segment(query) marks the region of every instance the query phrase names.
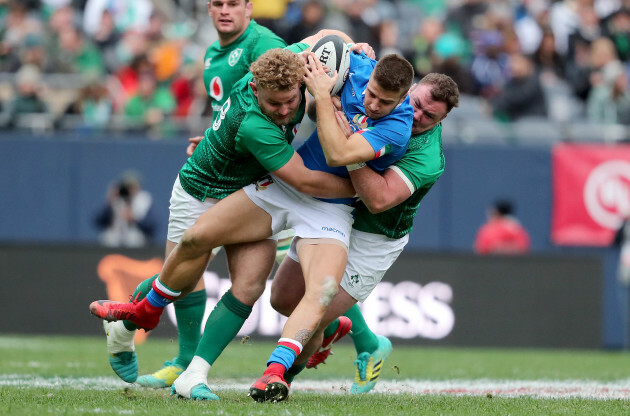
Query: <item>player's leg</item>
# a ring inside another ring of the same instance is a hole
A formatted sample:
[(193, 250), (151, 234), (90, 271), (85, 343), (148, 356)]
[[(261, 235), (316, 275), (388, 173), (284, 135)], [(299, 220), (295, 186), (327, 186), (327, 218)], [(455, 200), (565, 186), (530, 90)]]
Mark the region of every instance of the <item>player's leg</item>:
[[(270, 299), (272, 307), (284, 316), (288, 316), (292, 313), (304, 294), (304, 280), (301, 267), (297, 259), (296, 245), (292, 245), (285, 259), (280, 265), (274, 276)], [(323, 333), (323, 340), (319, 343), (315, 343), (316, 347), (312, 356), (307, 363), (298, 362), (286, 372), (285, 377), (289, 383), (297, 373), (306, 367), (312, 368), (325, 361), (331, 351), (332, 344), (336, 342), (351, 331), (352, 323), (347, 317), (339, 316), (346, 310), (342, 310), (328, 326), (320, 324), (320, 328), (325, 326)], [(310, 345), (318, 340), (311, 340), (304, 349), (301, 355), (312, 351)]]
[[(384, 276), (403, 250), (408, 241), (408, 235), (398, 239), (391, 239), (382, 235), (369, 233), (353, 230), (350, 241), (349, 258), (345, 273), (340, 286), (349, 296), (359, 302), (364, 302)], [(384, 336), (374, 334), (370, 329), (364, 319), (358, 306), (354, 304), (345, 314), (353, 323), (351, 336), (357, 352), (357, 358), (354, 363), (356, 367), (355, 372), (355, 379), (351, 390), (353, 394), (369, 392), (375, 385), (379, 377), (385, 361), (393, 349), (389, 339)]]
[[(206, 297), (202, 279), (189, 296), (175, 303), (176, 316), (180, 322), (178, 326), (179, 353), (173, 364), (167, 360), (164, 368), (154, 374), (137, 378), (138, 368), (134, 344), (135, 331), (139, 327), (129, 321), (104, 322), (107, 338), (110, 364), (115, 372), (124, 380), (130, 382), (136, 381), (143, 386), (160, 387), (172, 384), (172, 380), (176, 377), (192, 358), (200, 335), (200, 328), (205, 308)], [(175, 179), (170, 200), (168, 231), (165, 250), (165, 259), (180, 240), (185, 230), (192, 226), (197, 218), (216, 203), (215, 199), (207, 198), (203, 202), (196, 199), (183, 190), (178, 178)], [(152, 288), (153, 283), (158, 274), (141, 283), (133, 293), (132, 299), (143, 299)]]
[(262, 240), (271, 235), (271, 216), (252, 202), (242, 190), (240, 190), (220, 201), (198, 218), (194, 225), (185, 232), (180, 242), (167, 258), (159, 277), (154, 282), (153, 287), (144, 300), (130, 305), (105, 301), (92, 302), (91, 312), (104, 319), (113, 320), (128, 319), (140, 327), (149, 330), (156, 326), (165, 307), (182, 294), (193, 290), (206, 267), (211, 255), (211, 251), (216, 247), (244, 242), (252, 242)]
[(272, 270), (276, 249), (276, 240), (268, 239), (258, 242), (225, 246), (230, 274), (232, 281), (232, 287), (225, 293), (211, 313), (207, 320), (203, 336), (196, 351), (195, 356), (189, 366), (173, 384), (173, 393), (185, 398), (211, 400), (218, 400), (217, 396), (211, 392), (207, 384), (208, 371), (225, 348), (235, 337), (251, 313), (254, 304), (264, 291), (267, 278)]
[(344, 270), (347, 258), (347, 250), (344, 244), (336, 240), (308, 239), (302, 245), (298, 245), (298, 253), (304, 277), (305, 289), (304, 295), (291, 315), (285, 325), (278, 345), (271, 355), (267, 363), (267, 368), (262, 377), (255, 382), (250, 389), (250, 396), (257, 401), (280, 401), (286, 399), (288, 392), (288, 385), (284, 379), (284, 375), (291, 366), (317, 328), (328, 307), (338, 290), (338, 285)]
[[(138, 377), (137, 382), (140, 386), (155, 388), (163, 388), (170, 387), (175, 380), (189, 364), (193, 357), (199, 341), (201, 337), (201, 326), (205, 310), (207, 296), (203, 279), (200, 279), (196, 286), (191, 293), (173, 303), (177, 322), (178, 344), (178, 352), (176, 357), (170, 360), (166, 360), (160, 369), (152, 373)], [(176, 245), (173, 241), (168, 241), (166, 250), (165, 259)]]

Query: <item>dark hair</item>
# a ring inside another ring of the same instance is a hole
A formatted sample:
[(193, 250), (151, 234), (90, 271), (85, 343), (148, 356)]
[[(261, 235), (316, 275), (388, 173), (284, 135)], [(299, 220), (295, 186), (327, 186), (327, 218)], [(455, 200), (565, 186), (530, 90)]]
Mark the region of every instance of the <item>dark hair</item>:
[(435, 101), (444, 102), (447, 106), (447, 113), (450, 112), (453, 107), (458, 107), (459, 99), (459, 90), (456, 82), (452, 78), (447, 75), (438, 73), (429, 73), (420, 80), (419, 84), (426, 84), (432, 86), (431, 91), (432, 99)]
[(398, 92), (402, 95), (406, 93), (409, 89), (413, 80), (414, 72), (412, 65), (400, 55), (396, 54), (389, 54), (379, 60), (376, 65), (373, 71), (373, 77), (380, 87), (386, 90), (394, 92)]
[(507, 200), (499, 200), (494, 203), (494, 207), (498, 213), (502, 216), (511, 215), (514, 213), (514, 207), (513, 203)]

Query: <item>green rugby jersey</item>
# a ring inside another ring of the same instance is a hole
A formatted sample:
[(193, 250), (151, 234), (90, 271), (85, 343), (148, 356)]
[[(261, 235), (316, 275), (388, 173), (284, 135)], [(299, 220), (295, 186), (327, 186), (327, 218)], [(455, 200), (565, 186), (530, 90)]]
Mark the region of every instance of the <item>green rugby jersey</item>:
[[(302, 86), (302, 99), (297, 115), (287, 126), (278, 126), (262, 113), (249, 84), (253, 78), (250, 72), (235, 84), (229, 97), (220, 109), (211, 127), (206, 130), (204, 137), (179, 172), (180, 181), (184, 190), (194, 197), (203, 201), (207, 197), (221, 199), (262, 177), (268, 172), (277, 170), (286, 164), (293, 155), (294, 150), (291, 145), (303, 116), (305, 107), (305, 86)], [(296, 53), (307, 49), (309, 45), (302, 43), (296, 43), (287, 48)]]
[(442, 125), (440, 123), (430, 130), (411, 137), (407, 150), (403, 157), (391, 167), (401, 173), (402, 177), (413, 192), (411, 196), (400, 204), (386, 211), (376, 214), (371, 214), (365, 205), (361, 201), (357, 207), (355, 213), (354, 229), (365, 232), (384, 235), (390, 238), (397, 239), (411, 232), (413, 225), (413, 220), (417, 212), (420, 202), (444, 171), (445, 163), (441, 137)]
[(213, 111), (213, 119), (229, 95), (233, 85), (246, 74), (248, 73), (250, 64), (269, 49), (286, 47), (286, 43), (270, 30), (251, 20), (245, 32), (233, 42), (222, 47), (217, 40), (207, 48), (204, 59), (204, 66), (203, 79), (207, 93), (210, 98)]

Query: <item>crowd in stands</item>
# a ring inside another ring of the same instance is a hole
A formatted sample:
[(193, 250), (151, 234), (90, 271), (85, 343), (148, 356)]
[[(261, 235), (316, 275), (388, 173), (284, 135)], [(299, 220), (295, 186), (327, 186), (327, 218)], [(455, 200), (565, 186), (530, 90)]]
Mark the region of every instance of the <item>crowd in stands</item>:
[[(456, 79), (463, 97), (460, 117), (485, 117), (502, 123), (523, 120), (542, 120), (566, 124), (588, 122), (601, 125), (630, 126), (630, 0), (302, 0), (254, 0), (254, 19), (273, 30), (291, 44), (325, 27), (343, 30), (356, 40), (371, 43), (379, 57), (389, 53), (400, 53), (413, 64), (418, 78), (430, 72), (443, 72)], [(203, 0), (0, 0), (0, 128), (71, 129), (89, 130), (112, 129), (147, 131), (150, 137), (161, 138), (183, 129), (199, 134), (209, 123), (211, 112), (202, 79), (204, 49), (217, 38)]]

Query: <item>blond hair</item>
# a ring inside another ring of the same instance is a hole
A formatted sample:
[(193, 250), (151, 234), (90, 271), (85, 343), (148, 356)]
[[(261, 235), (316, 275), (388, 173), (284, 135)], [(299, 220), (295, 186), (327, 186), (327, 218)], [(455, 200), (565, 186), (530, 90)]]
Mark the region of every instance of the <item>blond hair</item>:
[(269, 50), (263, 54), (254, 62), (250, 66), (250, 70), (257, 86), (265, 89), (276, 90), (288, 90), (293, 88), (298, 84), (302, 82), (305, 71), (305, 66), (301, 57), (297, 54), (285, 49), (276, 48)]

